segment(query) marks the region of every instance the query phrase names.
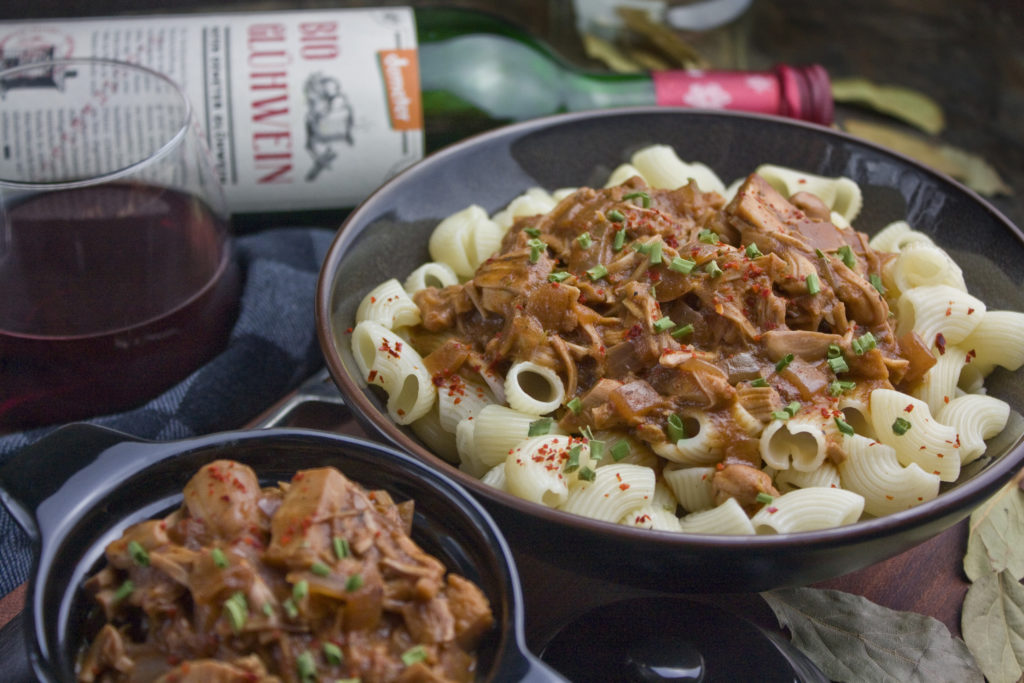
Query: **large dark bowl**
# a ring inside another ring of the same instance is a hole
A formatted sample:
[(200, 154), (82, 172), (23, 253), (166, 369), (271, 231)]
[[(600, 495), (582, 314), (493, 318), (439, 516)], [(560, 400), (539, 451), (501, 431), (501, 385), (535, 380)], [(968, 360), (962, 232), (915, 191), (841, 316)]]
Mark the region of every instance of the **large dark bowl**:
[(1024, 245), (1020, 231), (977, 195), (952, 180), (905, 157), (828, 128), (770, 117), (733, 113), (648, 109), (635, 109), (558, 116), (517, 125), (479, 136), (436, 153), (391, 180), (352, 213), (333, 243), (321, 273), (316, 302), (320, 342), (333, 377), (361, 424), (465, 485), (485, 503), (515, 549), (571, 570), (630, 584), (680, 592), (751, 591), (810, 583), (850, 572), (899, 553), (955, 524), (998, 488), (1022, 465), (1024, 385), (1021, 374), (998, 370), (987, 381), (988, 392), (1009, 402), (1013, 409), (1008, 429), (989, 446), (989, 457), (966, 469), (960, 482), (931, 501), (909, 511), (840, 528), (775, 536), (732, 537), (691, 535), (629, 528), (574, 516), (524, 501), (485, 485), (431, 454), (409, 431), (390, 421), (381, 396), (361, 381), (345, 333), (365, 292), (390, 277), (403, 277), (428, 259), (427, 242), (431, 230), (446, 216), (475, 202), (493, 213), (531, 185), (552, 189), (569, 186), (602, 185), (610, 172), (638, 148), (655, 143), (672, 145), (683, 160), (706, 162), (726, 183), (751, 172), (761, 163), (779, 164), (829, 176), (846, 175), (862, 186), (865, 205), (855, 227), (872, 234), (892, 221), (905, 219), (951, 253), (963, 269), (969, 290), (994, 309), (1024, 310)]
[[(60, 430), (8, 460), (0, 470), (0, 498), (33, 539), (37, 552), (21, 624), (35, 676), (45, 681), (73, 681), (75, 656), (94, 624), (89, 618), (94, 604), (81, 588), (83, 581), (100, 567), (104, 547), (132, 523), (166, 514), (181, 504), (184, 485), (202, 465), (219, 458), (235, 459), (252, 467), (264, 486), (290, 479), (297, 470), (332, 465), (366, 488), (388, 490), (397, 501), (415, 500), (413, 538), (428, 552), (441, 559), (448, 568), (478, 583), (491, 602), (497, 624), (478, 649), (479, 680), (496, 681), (523, 680), (540, 682), (562, 680), (531, 655), (524, 646), (522, 597), (517, 571), (506, 542), (485, 510), (465, 491), (444, 474), (390, 448), (357, 439), (304, 430), (265, 430), (225, 433), (176, 442), (143, 442), (121, 433), (86, 425), (73, 425)], [(24, 680), (17, 662), (7, 661), (0, 680)]]

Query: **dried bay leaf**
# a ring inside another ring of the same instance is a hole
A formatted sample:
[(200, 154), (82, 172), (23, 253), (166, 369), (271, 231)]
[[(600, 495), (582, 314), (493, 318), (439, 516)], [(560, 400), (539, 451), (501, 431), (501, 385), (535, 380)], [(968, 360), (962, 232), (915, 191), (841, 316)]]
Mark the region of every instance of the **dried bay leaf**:
[(610, 70), (619, 73), (628, 73), (639, 72), (643, 70), (643, 66), (631, 58), (611, 42), (591, 33), (583, 33), (582, 37), (585, 52), (587, 56), (603, 63)]
[(944, 127), (945, 123), (943, 111), (936, 101), (921, 92), (900, 86), (877, 84), (863, 78), (832, 79), (832, 90), (834, 101), (839, 102), (866, 106), (878, 112), (903, 121), (930, 134), (938, 134)]
[(1013, 683), (1021, 679), (1024, 674), (1024, 587), (1006, 571), (997, 574), (992, 572), (979, 576), (972, 584), (965, 597), (961, 620), (961, 628), (966, 641), (978, 664), (990, 683)]
[(892, 681), (902, 683), (945, 681), (976, 682), (981, 683), (984, 679), (965, 643), (953, 637), (941, 622), (925, 615), (888, 609), (862, 597), (840, 591), (809, 588), (775, 590), (761, 594), (774, 612), (780, 624), (790, 630), (793, 644), (814, 661), (827, 677), (835, 681)]
[(653, 20), (645, 10), (633, 7), (618, 6), (617, 12), (629, 30), (645, 38), (655, 48), (680, 67), (685, 68), (706, 68), (710, 66), (700, 53), (669, 27), (658, 21)]
[(967, 551), (964, 560), (964, 570), (970, 580), (975, 581), (987, 574), (1005, 571), (1017, 581), (1024, 577), (1024, 493), (1019, 486), (1024, 474), (1023, 470), (1002, 489), (975, 510), (970, 517)]
[(845, 131), (891, 149), (932, 167), (959, 180), (978, 193), (988, 196), (999, 194), (1009, 195), (1013, 193), (991, 165), (982, 158), (941, 142), (930, 141), (915, 135), (910, 135), (896, 128), (848, 117), (841, 124)]

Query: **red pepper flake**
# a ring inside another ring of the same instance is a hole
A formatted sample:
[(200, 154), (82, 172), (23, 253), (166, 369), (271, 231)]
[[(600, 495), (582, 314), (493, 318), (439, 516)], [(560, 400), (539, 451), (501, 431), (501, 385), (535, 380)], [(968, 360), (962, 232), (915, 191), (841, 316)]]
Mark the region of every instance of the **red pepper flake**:
[(395, 342), (395, 348), (392, 349), (388, 339), (383, 339), (381, 345), (378, 350), (388, 354), (395, 358), (400, 358), (400, 353), (402, 349), (402, 342)]
[(351, 327), (347, 327), (345, 331), (345, 334), (350, 334), (353, 332), (353, 328)]
[(948, 395), (947, 395), (943, 397), (943, 399), (944, 403), (948, 404), (950, 401), (950, 399)]
[(908, 404), (904, 409), (904, 411), (909, 413), (913, 411), (914, 407), (914, 405), (912, 404)]
[(947, 308), (944, 315), (948, 317), (952, 315), (952, 308), (951, 306), (947, 307)]
[(778, 509), (778, 508), (774, 506), (769, 506), (771, 507), (766, 508), (767, 512), (771, 514), (777, 513)]
[(622, 483), (618, 486), (620, 490), (625, 491), (629, 489), (630, 488), (630, 484), (626, 483)]
[(377, 371), (375, 370), (371, 370), (368, 375), (367, 380), (369, 383), (373, 383), (375, 380), (377, 376)]
[(976, 310), (970, 306), (967, 310), (967, 314), (970, 315)]
[(946, 348), (946, 341), (944, 335), (940, 332), (935, 335), (935, 343), (940, 355), (944, 355)]
[(643, 326), (638, 323), (632, 326), (625, 334), (626, 339), (633, 339), (637, 338), (643, 334)]
[(885, 496), (887, 500), (894, 500), (894, 498), (892, 495), (886, 494), (886, 496)]
[(371, 296), (370, 299), (370, 303), (376, 303), (376, 297)]

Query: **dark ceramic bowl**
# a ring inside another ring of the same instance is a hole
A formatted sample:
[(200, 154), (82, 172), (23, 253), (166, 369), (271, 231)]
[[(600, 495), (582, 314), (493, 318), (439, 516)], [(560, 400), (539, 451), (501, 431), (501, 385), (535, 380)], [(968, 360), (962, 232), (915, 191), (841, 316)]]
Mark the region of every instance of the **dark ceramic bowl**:
[[(518, 574), (506, 542), (488, 514), (469, 494), (443, 473), (393, 449), (352, 438), (304, 430), (266, 430), (225, 433), (176, 442), (142, 442), (121, 433), (81, 424), (61, 429), (7, 461), (0, 470), (0, 497), (33, 539), (37, 550), (36, 563), (29, 585), (22, 625), (32, 666), (41, 681), (73, 681), (75, 656), (89, 634), (92, 602), (81, 588), (82, 582), (99, 568), (104, 547), (132, 523), (166, 514), (181, 503), (183, 486), (202, 465), (219, 458), (235, 459), (252, 467), (265, 486), (289, 479), (299, 469), (331, 465), (336, 467), (365, 487), (387, 489), (397, 501), (415, 500), (414, 539), (428, 552), (442, 560), (448, 568), (478, 583), (490, 600), (497, 624), (478, 650), (480, 680), (497, 681), (519, 680), (540, 681), (562, 680), (525, 650), (522, 600)], [(4, 680), (13, 680), (14, 662), (5, 662)]]
[(639, 148), (656, 143), (672, 145), (683, 160), (706, 162), (727, 184), (764, 163), (780, 164), (827, 176), (846, 175), (861, 184), (865, 204), (855, 226), (871, 234), (893, 221), (905, 219), (945, 248), (963, 268), (969, 291), (995, 309), (1024, 310), (1024, 245), (1020, 231), (974, 193), (946, 177), (895, 153), (827, 128), (777, 118), (736, 113), (654, 109), (634, 109), (557, 116), (500, 129), (444, 149), (392, 179), (351, 214), (335, 240), (322, 268), (316, 302), (320, 340), (331, 374), (361, 424), (471, 489), (495, 517), (513, 548), (574, 571), (630, 584), (680, 592), (753, 591), (810, 583), (850, 572), (904, 551), (959, 521), (1010, 477), (1024, 460), (1024, 423), (1019, 414), (1024, 405), (1024, 375), (997, 370), (987, 381), (988, 392), (1009, 402), (1013, 409), (1008, 429), (990, 445), (988, 457), (965, 469), (963, 479), (933, 500), (908, 511), (840, 528), (775, 536), (732, 537), (691, 535), (635, 529), (582, 518), (533, 504), (488, 487), (430, 453), (408, 430), (397, 426), (388, 418), (382, 397), (361, 380), (345, 333), (365, 292), (390, 277), (402, 278), (428, 258), (428, 235), (442, 218), (475, 202), (493, 213), (529, 187), (601, 186), (612, 170)]

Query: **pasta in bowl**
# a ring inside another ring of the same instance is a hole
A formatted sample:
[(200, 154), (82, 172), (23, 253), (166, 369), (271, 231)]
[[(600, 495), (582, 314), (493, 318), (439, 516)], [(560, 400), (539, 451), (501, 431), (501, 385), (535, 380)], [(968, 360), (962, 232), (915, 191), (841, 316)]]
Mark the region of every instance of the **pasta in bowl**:
[[(643, 577), (680, 582), (678, 568), (694, 561), (673, 556), (665, 570), (650, 570), (651, 558), (699, 546), (709, 558), (747, 553), (755, 561), (789, 565), (751, 579), (748, 566), (681, 580), (702, 587), (761, 586), (830, 576), (873, 561), (870, 553), (807, 565), (797, 549), (869, 543), (877, 560), (941, 524), (934, 518), (969, 512), (961, 497), (993, 486), (1020, 458), (1016, 395), (1005, 396), (1006, 379), (1023, 361), (1017, 302), (976, 294), (969, 276), (905, 202), (897, 215), (882, 185), (852, 162), (843, 173), (801, 164), (792, 151), (715, 163), (719, 148), (702, 157), (694, 138), (667, 125), (726, 127), (731, 136), (750, 127), (778, 127), (793, 139), (815, 138), (835, 155), (855, 145), (838, 134), (754, 117), (634, 113), (576, 118), (578, 128), (623, 126), (616, 143), (587, 173), (578, 159), (563, 182), (546, 168), (497, 202), (460, 189), (453, 193), (464, 202), (415, 225), (422, 249), (355, 295), (338, 296), (343, 270), (324, 269), (333, 325), (325, 352), (349, 360), (335, 378), (365, 419), (415, 452), (430, 452), (474, 482), (473, 490), (523, 524), (523, 513), (530, 519), (528, 550), (568, 561), (558, 546), (570, 534), (649, 544), (642, 559), (612, 562), (628, 568), (643, 564)], [(563, 118), (523, 132), (516, 144), (564, 131)], [(914, 164), (866, 146), (860, 151), (904, 172)], [(636, 119), (656, 128), (626, 140)], [(538, 535), (550, 533), (556, 531), (551, 547), (538, 547)], [(360, 397), (374, 396), (377, 386), (375, 410), (364, 411)], [(389, 236), (391, 216), (371, 222)], [(998, 365), (991, 392), (983, 381)]]

